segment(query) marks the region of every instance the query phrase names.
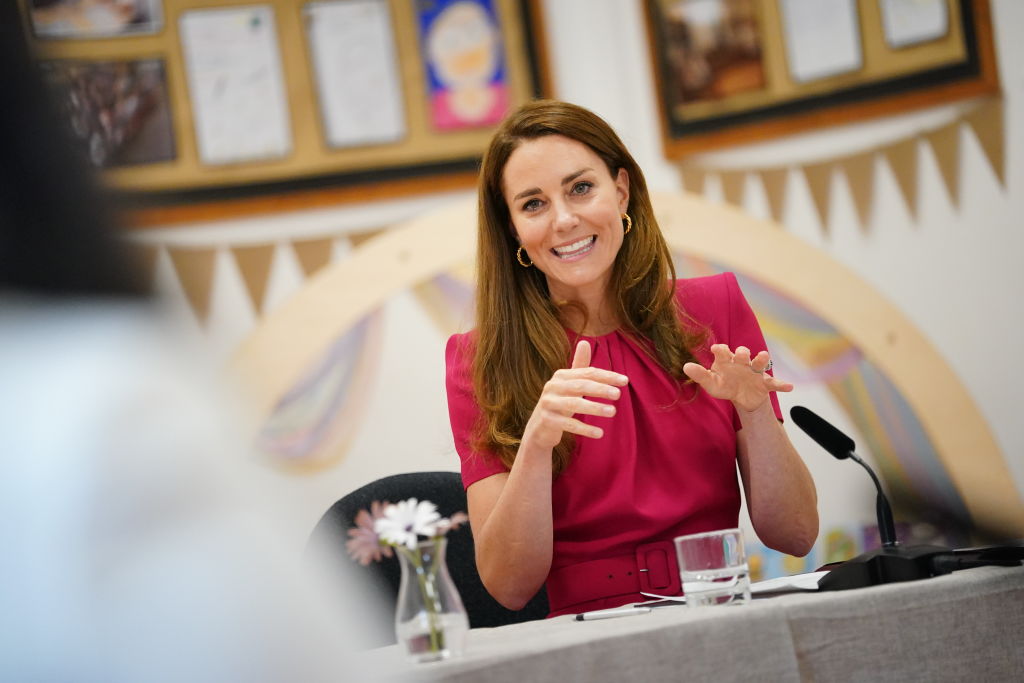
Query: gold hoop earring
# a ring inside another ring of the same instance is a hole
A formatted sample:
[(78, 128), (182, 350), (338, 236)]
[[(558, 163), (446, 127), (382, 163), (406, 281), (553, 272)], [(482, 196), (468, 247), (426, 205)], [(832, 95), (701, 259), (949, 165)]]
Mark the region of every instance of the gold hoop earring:
[(629, 233), (632, 228), (632, 221), (629, 215), (624, 212), (621, 217), (625, 222), (624, 235)]
[(523, 247), (520, 246), (517, 251), (517, 259), (519, 263), (522, 267), (527, 268), (533, 266), (532, 260), (528, 263), (524, 262), (522, 255), (523, 253)]

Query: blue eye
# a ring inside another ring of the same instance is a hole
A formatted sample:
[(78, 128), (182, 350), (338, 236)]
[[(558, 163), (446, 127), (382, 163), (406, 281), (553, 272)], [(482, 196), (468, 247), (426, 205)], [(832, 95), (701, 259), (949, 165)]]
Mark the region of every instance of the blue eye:
[(526, 211), (531, 211), (539, 207), (541, 201), (537, 199), (531, 199), (523, 205), (522, 209)]
[(570, 193), (576, 195), (583, 195), (588, 193), (593, 186), (591, 182), (586, 181), (582, 181), (573, 185)]

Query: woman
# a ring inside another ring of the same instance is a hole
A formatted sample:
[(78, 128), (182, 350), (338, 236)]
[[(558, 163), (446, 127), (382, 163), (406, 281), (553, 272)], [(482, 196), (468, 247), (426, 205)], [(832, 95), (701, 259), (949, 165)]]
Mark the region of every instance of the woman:
[(740, 504), (737, 463), (753, 526), (764, 543), (787, 554), (806, 555), (817, 537), (816, 493), (811, 477), (780, 425), (781, 413), (773, 392), (793, 389), (768, 373), (770, 361), (758, 324), (731, 274), (676, 282), (669, 251), (655, 220), (642, 172), (611, 128), (592, 112), (568, 103), (538, 100), (511, 114), (497, 131), (484, 158), (479, 193), (477, 330), (450, 338), (446, 352), (449, 411), (467, 493), (481, 578), (496, 599), (510, 609), (520, 609), (546, 581), (552, 616), (645, 600), (642, 592), (677, 595), (681, 592), (672, 539), (678, 535), (736, 526)]

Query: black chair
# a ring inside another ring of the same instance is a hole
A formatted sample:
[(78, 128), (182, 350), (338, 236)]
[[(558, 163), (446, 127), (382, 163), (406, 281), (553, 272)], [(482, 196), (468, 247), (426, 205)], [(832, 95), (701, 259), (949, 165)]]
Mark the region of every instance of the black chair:
[[(363, 567), (344, 556), (344, 546), (359, 510), (368, 509), (373, 501), (398, 502), (412, 497), (433, 502), (443, 517), (449, 517), (456, 512), (467, 510), (466, 496), (459, 473), (437, 471), (408, 473), (389, 476), (370, 483), (344, 496), (329, 508), (312, 532), (309, 543), (309, 552), (326, 553), (337, 561), (347, 561), (354, 568), (347, 573), (364, 582), (366, 590), (377, 590), (386, 602), (384, 609), (393, 615), (400, 582), (400, 567), (396, 557), (386, 558)], [(475, 565), (475, 547), (468, 523), (448, 534), (447, 565), (467, 612), (471, 628), (492, 627), (544, 618), (550, 612), (544, 587), (522, 610), (512, 611), (500, 605), (484, 588)], [(369, 635), (375, 646), (396, 642), (391, 627), (374, 626), (382, 632)]]

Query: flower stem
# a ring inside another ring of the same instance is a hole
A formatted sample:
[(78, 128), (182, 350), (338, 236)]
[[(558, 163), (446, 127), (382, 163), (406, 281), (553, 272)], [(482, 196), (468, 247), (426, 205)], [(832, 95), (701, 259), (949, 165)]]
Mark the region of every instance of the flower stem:
[(443, 645), (443, 635), (440, 628), (439, 617), (439, 597), (437, 593), (436, 583), (437, 563), (433, 562), (425, 566), (422, 545), (413, 552), (407, 551), (403, 548), (399, 548), (410, 560), (416, 571), (417, 578), (427, 617), (431, 652), (439, 652)]

